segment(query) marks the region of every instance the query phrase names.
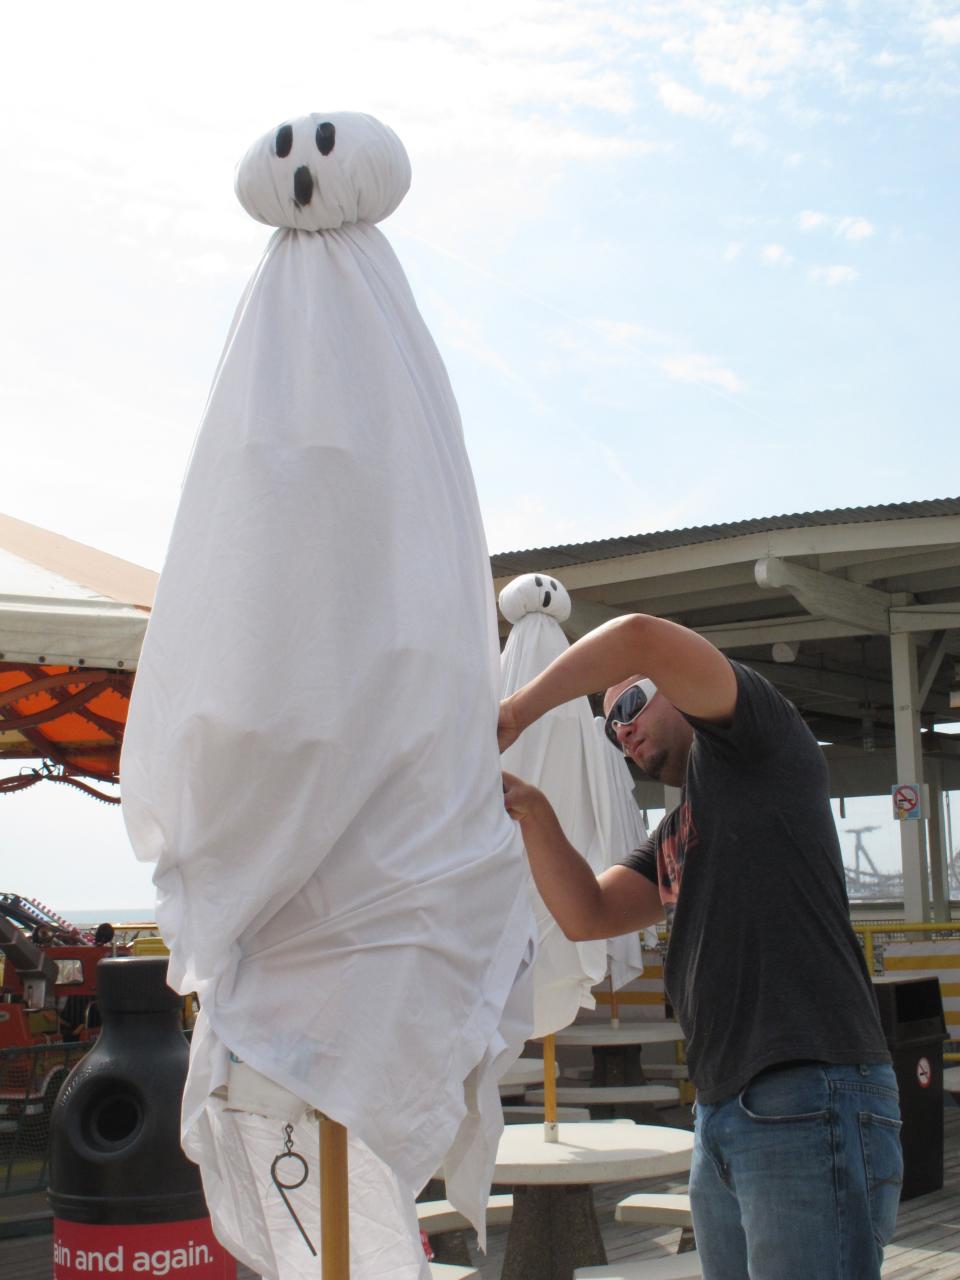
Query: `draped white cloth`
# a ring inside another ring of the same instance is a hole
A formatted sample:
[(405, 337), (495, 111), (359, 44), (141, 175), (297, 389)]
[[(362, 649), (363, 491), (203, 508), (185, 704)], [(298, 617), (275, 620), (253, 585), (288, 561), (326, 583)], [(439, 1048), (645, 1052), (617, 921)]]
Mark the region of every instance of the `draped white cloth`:
[[(555, 811), (565, 834), (598, 874), (639, 844), (645, 835), (642, 820), (632, 797), (629, 774), (623, 760), (597, 731), (587, 698), (579, 698), (555, 708), (527, 729), (503, 755), (504, 768), (544, 791)], [(581, 1007), (594, 1008), (591, 990), (607, 973), (608, 953), (616, 987), (622, 986), (643, 971), (639, 936), (635, 934), (618, 939), (574, 943), (565, 938), (530, 879), (529, 891), (538, 927), (539, 946), (534, 971), (534, 1035), (545, 1035), (570, 1025)], [(570, 597), (560, 581), (548, 575), (527, 573), (511, 581), (500, 594), (500, 611), (513, 625), (501, 657), (502, 695), (509, 695), (527, 683), (570, 646), (560, 624), (570, 615)]]
[[(614, 750), (605, 735), (603, 717), (595, 717), (594, 724), (598, 746), (597, 755), (601, 771), (606, 773), (606, 785), (597, 788), (597, 822), (602, 835), (602, 844), (608, 855), (608, 865), (616, 864), (624, 855), (638, 848), (648, 835), (641, 812), (634, 798), (632, 779), (622, 753)], [(614, 989), (622, 988), (643, 972), (642, 950), (644, 946), (654, 948), (657, 942), (656, 927), (650, 927), (641, 933), (635, 932), (609, 939), (607, 943), (608, 970)]]
[[(269, 134), (251, 149), (238, 172), (238, 195), (255, 217), (280, 223), (239, 305), (213, 385), (185, 483), (135, 684), (121, 767), (125, 821), (138, 858), (156, 863), (157, 919), (171, 950), (169, 982), (202, 999), (183, 1111), (185, 1149), (200, 1165), (215, 1229), (233, 1253), (264, 1276), (290, 1278), (320, 1274), (269, 1178), (270, 1162), (283, 1148), (281, 1123), (225, 1108), (229, 1053), (348, 1128), (352, 1195), (352, 1280), (414, 1280), (425, 1273), (411, 1201), (426, 1180), (445, 1165), (448, 1195), (480, 1228), (502, 1119), (495, 1083), (530, 1034), (533, 937), (520, 838), (503, 807), (495, 732), (499, 678), (495, 615), (484, 535), (457, 408), (446, 373), (389, 243), (372, 224), (397, 206), (410, 179), (407, 158), (397, 137), (369, 116), (306, 116)], [(316, 1195), (316, 1124), (305, 1118), (295, 1128), (296, 1149), (310, 1162), (311, 1183), (291, 1196), (308, 1218)]]

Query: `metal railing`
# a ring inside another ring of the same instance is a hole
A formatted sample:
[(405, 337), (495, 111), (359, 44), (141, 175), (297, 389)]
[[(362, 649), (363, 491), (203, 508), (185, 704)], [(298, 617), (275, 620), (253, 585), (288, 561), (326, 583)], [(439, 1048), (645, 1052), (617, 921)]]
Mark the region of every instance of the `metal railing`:
[(48, 1174), (50, 1113), (60, 1087), (74, 1065), (91, 1046), (90, 1042), (46, 1044), (0, 1049), (0, 1198), (45, 1189)]
[(931, 941), (946, 941), (960, 937), (960, 923), (940, 922), (907, 922), (900, 920), (855, 922), (852, 927), (861, 939), (868, 971), (873, 975), (883, 974), (882, 956), (885, 943), (910, 941), (919, 935)]

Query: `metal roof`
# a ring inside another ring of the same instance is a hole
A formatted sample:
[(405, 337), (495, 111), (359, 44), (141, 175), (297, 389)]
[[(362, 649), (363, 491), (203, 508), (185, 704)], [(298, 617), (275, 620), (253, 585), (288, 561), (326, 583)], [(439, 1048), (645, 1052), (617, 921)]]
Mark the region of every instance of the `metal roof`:
[(603, 539), (594, 541), (497, 553), (490, 557), (494, 577), (498, 577), (550, 568), (554, 569), (640, 553), (730, 539), (750, 534), (780, 530), (880, 522), (960, 514), (960, 497), (955, 497), (788, 514)]

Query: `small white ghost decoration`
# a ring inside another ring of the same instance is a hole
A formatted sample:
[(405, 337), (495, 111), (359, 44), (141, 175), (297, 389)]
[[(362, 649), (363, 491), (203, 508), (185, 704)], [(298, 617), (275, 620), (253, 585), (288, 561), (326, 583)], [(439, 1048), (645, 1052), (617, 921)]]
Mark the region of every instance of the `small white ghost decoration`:
[(349, 223), (382, 221), (396, 209), (409, 187), (412, 169), (405, 149), (393, 131), (373, 117), (359, 113), (314, 113), (283, 123), (255, 142), (238, 165), (235, 186), (238, 199), (250, 216), (267, 225), (311, 231), (332, 230)]
[(505, 619), (515, 624), (528, 613), (543, 613), (560, 623), (569, 618), (571, 611), (571, 602), (567, 589), (555, 578), (541, 573), (518, 576), (505, 586), (499, 596), (499, 607)]

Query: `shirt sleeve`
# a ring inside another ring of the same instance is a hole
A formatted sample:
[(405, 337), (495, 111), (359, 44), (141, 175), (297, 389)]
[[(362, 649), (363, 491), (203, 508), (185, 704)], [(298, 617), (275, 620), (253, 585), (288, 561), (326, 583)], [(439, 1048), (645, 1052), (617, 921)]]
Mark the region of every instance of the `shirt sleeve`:
[(772, 758), (788, 741), (795, 742), (797, 732), (812, 738), (796, 707), (766, 679), (748, 667), (731, 660), (738, 687), (737, 701), (732, 722), (729, 726), (723, 726), (688, 715), (684, 716), (704, 741), (721, 753), (735, 753), (743, 758), (758, 757)]
[(653, 833), (638, 847), (623, 857), (617, 865), (622, 865), (644, 876), (654, 884), (658, 885), (655, 832)]

